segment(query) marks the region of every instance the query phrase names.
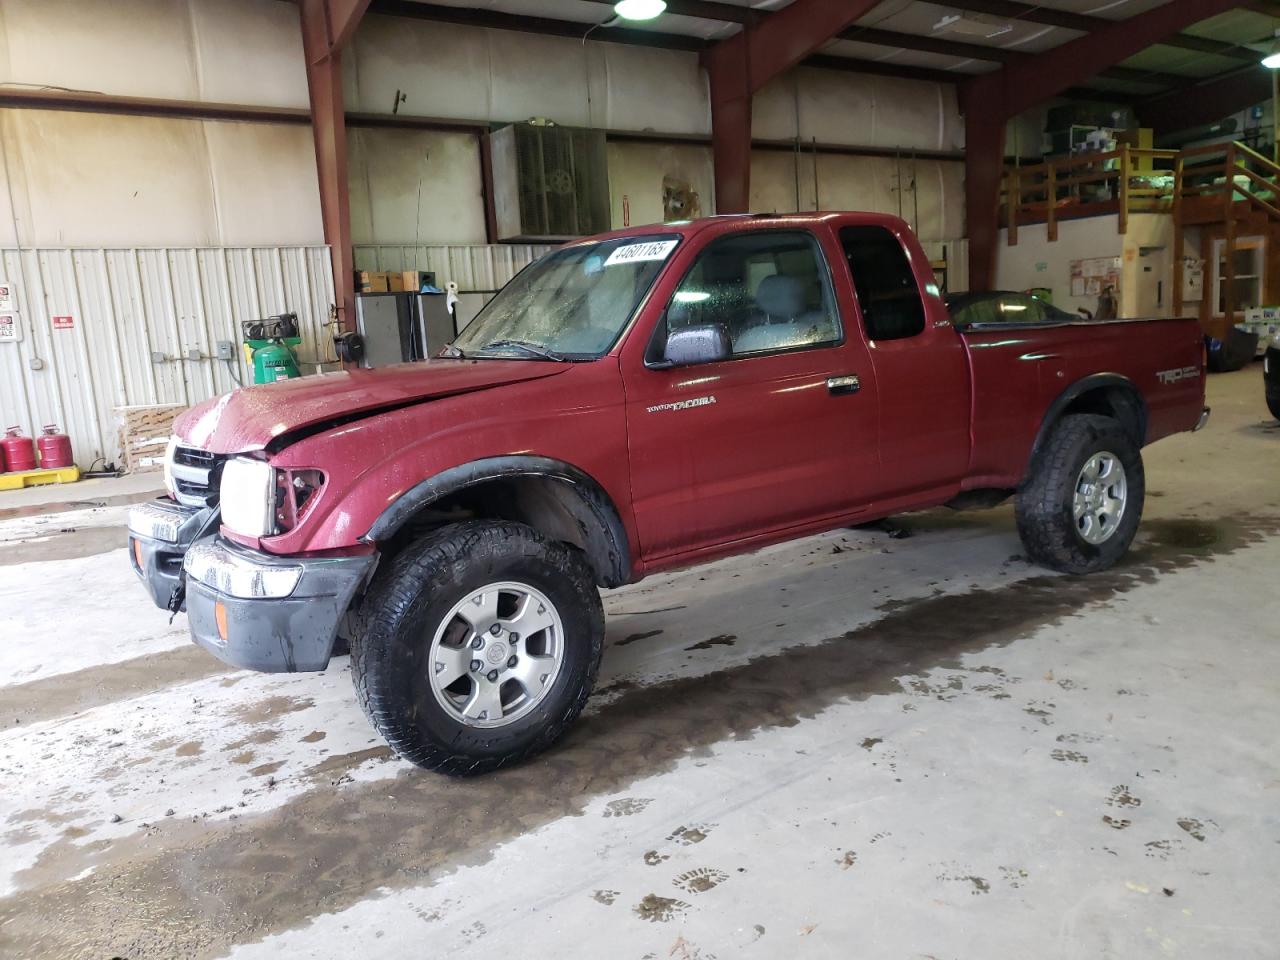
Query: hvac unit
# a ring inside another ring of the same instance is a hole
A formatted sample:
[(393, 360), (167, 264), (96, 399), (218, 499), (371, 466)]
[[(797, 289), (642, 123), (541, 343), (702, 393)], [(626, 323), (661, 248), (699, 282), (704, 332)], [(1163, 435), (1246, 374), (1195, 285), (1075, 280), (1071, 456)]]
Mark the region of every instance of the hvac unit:
[(605, 134), (600, 130), (518, 122), (490, 133), (494, 202), (499, 240), (560, 241), (610, 230), (611, 224)]

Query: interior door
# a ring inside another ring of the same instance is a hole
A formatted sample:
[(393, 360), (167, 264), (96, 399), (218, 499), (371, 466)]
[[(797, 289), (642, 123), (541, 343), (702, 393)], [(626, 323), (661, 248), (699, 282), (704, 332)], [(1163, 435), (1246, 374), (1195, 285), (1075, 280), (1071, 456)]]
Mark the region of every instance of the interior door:
[(881, 469), (876, 494), (890, 499), (956, 483), (967, 472), (970, 449), (970, 379), (966, 352), (934, 284), (928, 262), (913, 263), (901, 235), (885, 224), (855, 223), (839, 228), (839, 237), (853, 285), (876, 376), (879, 405), (878, 429)]
[[(861, 338), (845, 336), (827, 263), (817, 237), (805, 231), (756, 230), (730, 234), (709, 242), (675, 290), (645, 361), (637, 355), (623, 365), (635, 517), (646, 560), (654, 560), (847, 511), (870, 482), (876, 463), (875, 383)], [(667, 334), (680, 329), (722, 327), (733, 349), (729, 357), (713, 362), (662, 369)]]

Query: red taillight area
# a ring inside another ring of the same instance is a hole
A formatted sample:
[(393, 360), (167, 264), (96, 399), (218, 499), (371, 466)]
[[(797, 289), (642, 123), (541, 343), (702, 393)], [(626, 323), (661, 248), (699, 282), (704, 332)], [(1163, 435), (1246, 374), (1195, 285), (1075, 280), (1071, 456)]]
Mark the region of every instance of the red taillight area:
[(277, 531), (283, 533), (296, 528), (305, 518), (317, 500), (326, 482), (325, 473), (316, 469), (281, 469), (276, 472), (276, 517)]

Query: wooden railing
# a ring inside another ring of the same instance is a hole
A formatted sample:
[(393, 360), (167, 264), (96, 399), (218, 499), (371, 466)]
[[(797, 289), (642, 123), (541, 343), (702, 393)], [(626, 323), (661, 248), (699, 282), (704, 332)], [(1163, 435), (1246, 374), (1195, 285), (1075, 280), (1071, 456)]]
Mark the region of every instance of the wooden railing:
[(1246, 202), (1248, 209), (1258, 211), (1280, 220), (1280, 204), (1276, 196), (1280, 179), (1280, 166), (1242, 143), (1233, 143), (1186, 149), (1179, 154), (1179, 198), (1185, 202), (1195, 202), (1215, 213), (1220, 211), (1222, 220), (1233, 218), (1235, 204)]
[(1058, 223), (1064, 219), (1114, 213), (1118, 215), (1118, 232), (1126, 233), (1130, 213), (1190, 211), (1199, 222), (1237, 217), (1236, 203), (1280, 221), (1280, 165), (1239, 142), (1175, 151), (1121, 147), (1115, 151), (1084, 154), (1006, 169), (1002, 195), (1003, 219), (1010, 245), (1016, 244), (1020, 224), (1046, 223), (1049, 241), (1056, 240)]
[[(1175, 192), (1173, 178), (1179, 152), (1171, 150), (1139, 149), (1123, 145), (1115, 151), (1081, 154), (1008, 169), (1005, 174), (1002, 201), (1009, 245), (1016, 245), (1019, 224), (1046, 223), (1049, 241), (1057, 240), (1057, 227), (1060, 220), (1101, 214), (1118, 213), (1120, 233), (1126, 232), (1128, 215), (1134, 212), (1160, 212), (1171, 210)], [(1135, 178), (1162, 178), (1150, 183), (1134, 182)]]
[[(1183, 226), (1188, 223), (1223, 223), (1224, 255), (1221, 259), (1223, 287), (1223, 322), (1211, 332), (1221, 337), (1230, 326), (1235, 316), (1235, 247), (1242, 214), (1263, 214), (1270, 220), (1280, 223), (1280, 165), (1242, 143), (1232, 143), (1181, 150), (1175, 164), (1173, 278), (1173, 304), (1175, 312), (1181, 313), (1184, 238)], [(1216, 290), (1206, 291), (1206, 297), (1217, 298)]]

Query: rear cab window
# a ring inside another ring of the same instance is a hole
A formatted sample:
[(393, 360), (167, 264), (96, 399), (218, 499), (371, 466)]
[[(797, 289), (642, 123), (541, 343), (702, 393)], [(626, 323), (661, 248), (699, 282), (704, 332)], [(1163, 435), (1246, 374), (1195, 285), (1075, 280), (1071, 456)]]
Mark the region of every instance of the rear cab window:
[(748, 356), (841, 343), (843, 331), (835, 304), (829, 269), (815, 236), (807, 231), (757, 230), (716, 238), (704, 248), (675, 291), (666, 311), (666, 333), (688, 327), (719, 325), (727, 332), (734, 356)]
[(839, 237), (852, 277), (855, 291), (868, 339), (874, 341), (905, 339), (919, 335), (925, 328), (925, 311), (920, 289), (903, 245), (893, 233), (883, 226), (871, 225), (854, 225), (840, 228)]

